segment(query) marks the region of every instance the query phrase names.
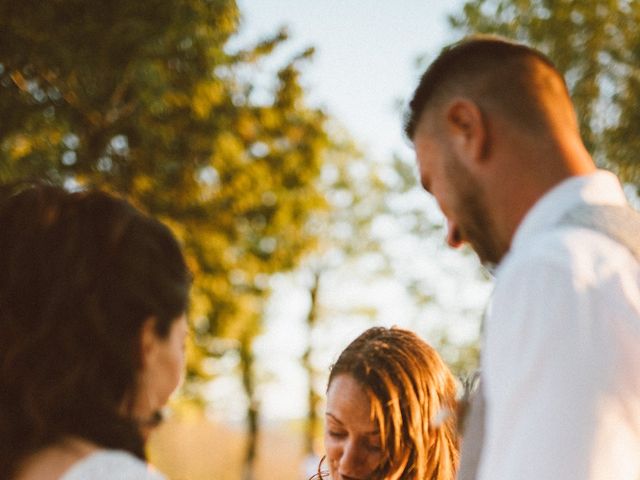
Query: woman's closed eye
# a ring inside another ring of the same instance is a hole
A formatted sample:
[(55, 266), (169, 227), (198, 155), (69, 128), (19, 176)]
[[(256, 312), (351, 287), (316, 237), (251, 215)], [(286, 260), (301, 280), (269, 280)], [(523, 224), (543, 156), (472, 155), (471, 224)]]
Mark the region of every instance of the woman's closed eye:
[(378, 453), (382, 451), (381, 445), (380, 445), (376, 443), (369, 443), (365, 444), (365, 449), (368, 451), (372, 453)]
[(343, 438), (347, 436), (347, 433), (343, 431), (333, 430), (328, 430), (329, 437), (330, 436), (336, 438)]

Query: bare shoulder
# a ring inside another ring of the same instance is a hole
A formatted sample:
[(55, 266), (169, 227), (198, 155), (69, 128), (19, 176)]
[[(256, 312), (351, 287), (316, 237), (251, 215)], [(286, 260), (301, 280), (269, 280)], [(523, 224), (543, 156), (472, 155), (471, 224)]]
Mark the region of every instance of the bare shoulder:
[(65, 472), (84, 459), (99, 451), (99, 447), (90, 442), (79, 439), (66, 439), (62, 441), (44, 448), (27, 457), (22, 463), (14, 480), (59, 480)]

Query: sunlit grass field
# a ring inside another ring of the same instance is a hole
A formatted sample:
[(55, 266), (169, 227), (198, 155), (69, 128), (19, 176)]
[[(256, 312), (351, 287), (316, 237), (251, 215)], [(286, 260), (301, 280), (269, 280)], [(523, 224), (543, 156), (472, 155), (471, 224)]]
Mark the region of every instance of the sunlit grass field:
[[(243, 460), (246, 437), (242, 425), (229, 425), (216, 423), (200, 415), (189, 418), (175, 419), (168, 420), (154, 432), (149, 442), (149, 455), (151, 463), (168, 476), (170, 480), (243, 480)], [(260, 436), (258, 457), (252, 480), (298, 480), (308, 478), (303, 467), (304, 458), (301, 423), (291, 422), (264, 426)]]

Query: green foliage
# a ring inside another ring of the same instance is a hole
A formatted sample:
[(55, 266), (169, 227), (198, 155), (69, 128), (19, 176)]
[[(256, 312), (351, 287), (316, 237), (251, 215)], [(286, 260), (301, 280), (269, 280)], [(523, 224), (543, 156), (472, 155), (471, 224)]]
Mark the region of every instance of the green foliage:
[(269, 91), (256, 92), (251, 82), (263, 59), (287, 39), (285, 31), (237, 53), (228, 51), (227, 43), (237, 29), (240, 15), (233, 0), (153, 0), (142, 2), (115, 0), (108, 3), (65, 0), (46, 2), (0, 0), (0, 182), (27, 176), (42, 177), (73, 187), (95, 186), (122, 193), (144, 209), (168, 223), (183, 242), (195, 279), (192, 307), (196, 346), (189, 371), (191, 380), (208, 377), (202, 359), (215, 350), (211, 342), (216, 336), (234, 339), (244, 344), (260, 331), (261, 308), (269, 274), (294, 267), (301, 255), (315, 244), (307, 226), (310, 214), (326, 207), (316, 183), (324, 154), (330, 145), (324, 112), (306, 107), (299, 79), (299, 67), (313, 52), (304, 52), (280, 68)]
[(640, 170), (637, 156), (640, 134), (638, 115), (640, 108), (640, 83), (637, 77), (637, 69), (640, 64), (640, 2), (632, 0), (470, 0), (465, 3), (461, 14), (449, 18), (453, 27), (471, 33), (495, 33), (523, 41), (544, 51), (565, 75), (577, 109), (583, 137), (588, 148), (602, 164), (615, 167), (625, 180), (640, 185)]

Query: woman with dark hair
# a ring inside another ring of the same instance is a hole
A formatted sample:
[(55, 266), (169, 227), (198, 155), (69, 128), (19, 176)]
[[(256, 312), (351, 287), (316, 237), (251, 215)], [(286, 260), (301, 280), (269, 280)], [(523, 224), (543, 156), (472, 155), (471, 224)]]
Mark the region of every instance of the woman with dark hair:
[(352, 342), (341, 354), (331, 370), (328, 384), (325, 435), (325, 447), (331, 478), (335, 480), (361, 479), (408, 480), (451, 480), (455, 478), (458, 456), (458, 444), (455, 425), (456, 385), (454, 378), (436, 351), (412, 332), (398, 328), (373, 327), (367, 330)]
[(125, 201), (98, 191), (70, 193), (54, 186), (32, 186), (0, 199), (0, 480), (149, 479), (164, 478), (149, 471), (145, 463), (144, 442), (150, 428), (159, 422), (159, 412), (181, 380), (184, 366), (184, 343), (187, 332), (186, 312), (191, 278), (177, 242), (166, 226), (138, 211)]

